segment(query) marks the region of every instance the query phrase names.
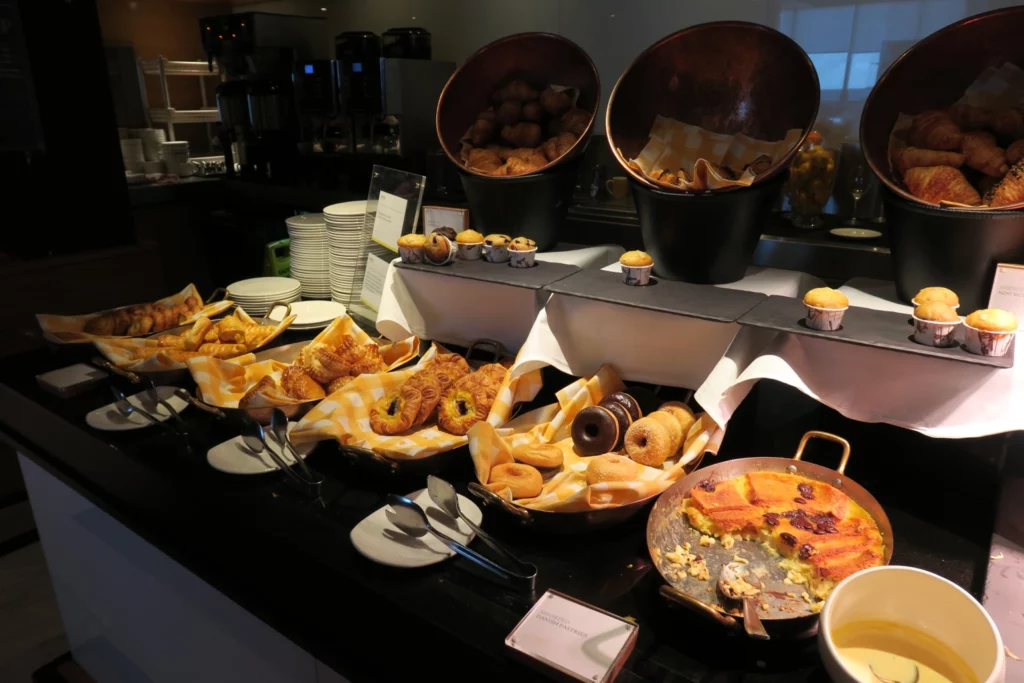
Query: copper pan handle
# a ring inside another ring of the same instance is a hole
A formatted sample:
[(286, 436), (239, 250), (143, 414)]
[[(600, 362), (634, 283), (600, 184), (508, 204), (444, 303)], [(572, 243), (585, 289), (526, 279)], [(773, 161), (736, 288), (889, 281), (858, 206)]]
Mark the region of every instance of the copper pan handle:
[(204, 303), (204, 305), (208, 305), (215, 302), (226, 299), (227, 295), (227, 290), (223, 287), (219, 287), (212, 292), (208, 298)]
[(668, 584), (663, 584), (659, 591), (662, 596), (670, 601), (706, 618), (710, 618), (724, 628), (735, 629), (739, 623), (735, 618), (721, 613), (708, 605), (676, 589)]
[(818, 438), (836, 443), (841, 445), (843, 450), (839, 465), (835, 469), (839, 474), (844, 474), (845, 468), (848, 462), (851, 451), (850, 443), (846, 439), (827, 432), (813, 430), (805, 433), (802, 438), (793, 457), (794, 460), (801, 460), (806, 446), (814, 438)]
[(503, 508), (509, 513), (527, 523), (532, 521), (529, 512), (524, 508), (512, 504), (477, 482), (469, 482), (468, 487), (469, 491), (479, 498), (484, 505), (495, 504)]

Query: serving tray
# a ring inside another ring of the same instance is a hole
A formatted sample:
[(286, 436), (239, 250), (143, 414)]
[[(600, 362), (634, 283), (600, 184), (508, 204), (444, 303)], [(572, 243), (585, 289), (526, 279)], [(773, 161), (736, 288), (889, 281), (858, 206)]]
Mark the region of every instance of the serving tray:
[(537, 290), (579, 271), (577, 266), (536, 260), (534, 268), (514, 268), (505, 263), (491, 263), (481, 259), (469, 261), (457, 259), (448, 265), (436, 266), (424, 263), (419, 264), (396, 262), (395, 268), (430, 273), (445, 276), (475, 280), (516, 287)]
[[(909, 314), (851, 306), (845, 313), (840, 329), (833, 331), (820, 331), (808, 327), (804, 320), (807, 310), (801, 300), (782, 296), (771, 296), (738, 319), (739, 324), (852, 344), (997, 368), (1008, 368), (1013, 366), (1015, 341), (1006, 355), (1000, 357), (984, 356), (970, 353), (960, 345), (946, 348), (940, 348), (923, 345), (913, 340), (913, 328)], [(962, 340), (962, 327), (957, 338)]]
[(764, 294), (705, 285), (688, 283), (652, 277), (647, 286), (633, 286), (624, 284), (620, 273), (587, 268), (545, 287), (548, 292), (645, 309), (675, 315), (703, 319), (718, 322), (736, 322), (738, 318), (767, 298)]

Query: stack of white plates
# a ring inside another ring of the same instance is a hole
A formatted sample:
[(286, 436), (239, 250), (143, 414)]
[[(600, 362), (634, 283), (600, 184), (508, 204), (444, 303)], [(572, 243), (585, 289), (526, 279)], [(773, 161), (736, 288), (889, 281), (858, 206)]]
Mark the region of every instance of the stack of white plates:
[(290, 243), (291, 276), (302, 284), (301, 294), (304, 299), (331, 299), (330, 276), (330, 255), (328, 247), (326, 226), (323, 214), (304, 214), (286, 219)]
[(168, 173), (183, 176), (188, 176), (193, 174), (194, 170), (189, 160), (189, 145), (187, 141), (168, 141), (161, 143), (161, 147), (160, 157), (164, 164)]
[(324, 208), (323, 212), (329, 249), (330, 288), (333, 301), (349, 304), (358, 299), (366, 266), (366, 252), (365, 247), (369, 239), (369, 232), (364, 229), (364, 222), (366, 218), (367, 200), (360, 200), (335, 204)]
[(161, 160), (161, 146), (166, 140), (166, 134), (163, 129), (153, 128), (140, 129), (140, 138), (142, 142), (146, 162), (155, 162)]
[(142, 173), (144, 170), (145, 158), (143, 147), (143, 140), (136, 138), (120, 139), (120, 145), (124, 164), (126, 171), (133, 173)]
[(259, 277), (235, 282), (228, 286), (227, 298), (233, 301), (252, 317), (264, 317), (269, 311), (273, 302), (291, 303), (299, 300), (301, 293), (301, 283), (295, 279), (279, 277)]
[[(340, 303), (332, 301), (325, 301), (311, 300), (292, 303), (291, 313), (297, 316), (288, 329), (293, 330), (313, 330), (325, 328), (337, 318), (346, 314), (346, 307)], [(279, 321), (283, 319), (285, 311), (280, 307), (269, 313), (270, 320)]]

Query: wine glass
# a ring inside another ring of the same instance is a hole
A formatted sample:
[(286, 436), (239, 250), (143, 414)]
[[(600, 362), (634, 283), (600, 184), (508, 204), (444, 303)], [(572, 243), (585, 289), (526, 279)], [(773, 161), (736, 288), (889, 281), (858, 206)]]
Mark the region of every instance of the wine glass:
[(858, 165), (851, 175), (850, 182), (850, 193), (853, 200), (852, 215), (847, 225), (857, 226), (859, 223), (856, 212), (859, 201), (864, 195), (867, 189), (868, 179), (865, 169), (863, 165)]

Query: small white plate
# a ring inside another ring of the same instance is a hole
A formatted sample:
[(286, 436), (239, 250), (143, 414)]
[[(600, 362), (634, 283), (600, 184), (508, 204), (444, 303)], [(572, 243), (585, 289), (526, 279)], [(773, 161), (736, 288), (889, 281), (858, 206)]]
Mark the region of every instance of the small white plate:
[(881, 232), (873, 229), (850, 227), (839, 227), (828, 231), (833, 235), (841, 238), (859, 240), (879, 238), (882, 234)]
[[(211, 448), (207, 454), (207, 461), (214, 468), (225, 473), (246, 475), (272, 472), (279, 469), (271, 456), (264, 451), (258, 454), (251, 451), (244, 445), (241, 435)], [(273, 448), (275, 453), (279, 454), (284, 462), (290, 465), (296, 462), (288, 449), (283, 449), (269, 429), (265, 429), (265, 438), (269, 449)], [(317, 441), (294, 446), (303, 460), (315, 449)], [(289, 422), (289, 433), (294, 427), (296, 422)]]
[[(297, 316), (293, 322), (292, 326), (308, 327), (314, 325), (321, 325), (326, 326), (339, 317), (345, 315), (346, 309), (344, 305), (331, 301), (315, 300), (292, 302), (291, 313)], [(284, 309), (279, 307), (268, 316), (270, 320), (279, 321), (283, 319)]]
[[(350, 534), (351, 541), (358, 552), (369, 559), (388, 566), (407, 568), (430, 566), (456, 554), (430, 533), (418, 538), (412, 537), (394, 527), (386, 517), (385, 506), (372, 513), (353, 528)], [(475, 536), (463, 520), (452, 520), (433, 503), (426, 488), (406, 496), (424, 508), (430, 522), (437, 530), (464, 545), (468, 545)], [(470, 499), (458, 495), (460, 510), (478, 526), (482, 519), (482, 512)]]
[[(87, 424), (96, 429), (107, 431), (120, 431), (133, 430), (152, 426), (152, 422), (140, 414), (134, 412), (126, 418), (119, 413), (113, 403), (87, 413), (86, 418)], [(146, 411), (162, 422), (172, 417), (165, 407), (159, 404), (154, 405), (145, 392), (128, 397), (128, 401), (134, 406)], [(174, 394), (176, 387), (160, 386), (156, 388), (158, 395), (180, 413), (188, 407), (188, 403)]]

